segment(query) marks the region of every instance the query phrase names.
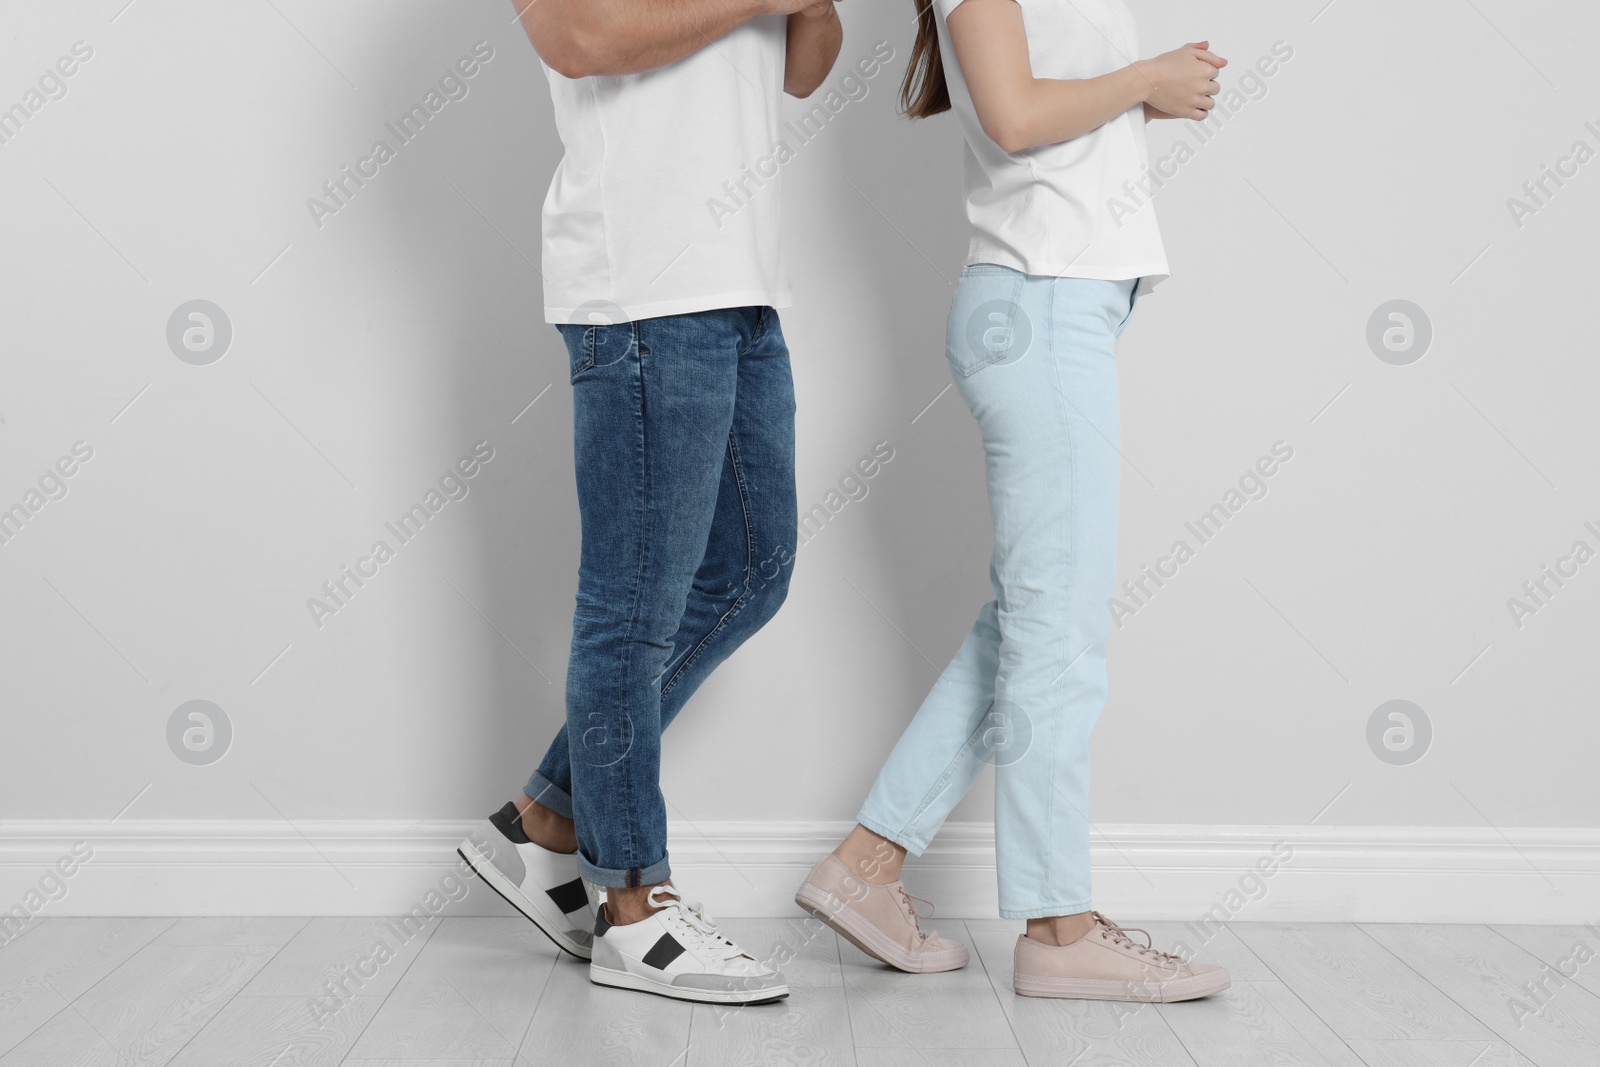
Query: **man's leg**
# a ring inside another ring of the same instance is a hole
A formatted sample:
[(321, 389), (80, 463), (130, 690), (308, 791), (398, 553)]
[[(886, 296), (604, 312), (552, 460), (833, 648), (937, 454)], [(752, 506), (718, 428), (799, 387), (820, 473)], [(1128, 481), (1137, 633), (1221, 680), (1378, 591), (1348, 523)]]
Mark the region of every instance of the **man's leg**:
[[(672, 654), (663, 678), (660, 707), (661, 727), (665, 729), (711, 672), (774, 616), (786, 596), (792, 571), (796, 537), (794, 425), (795, 401), (788, 353), (776, 312), (768, 309), (758, 316), (749, 348), (740, 360), (734, 420), (727, 444), (711, 532), (673, 641)], [(577, 848), (570, 807), (571, 775), (567, 728), (563, 726), (518, 802), (529, 837), (548, 848), (570, 852)]]
[(794, 429), (795, 401), (789, 356), (775, 309), (757, 309), (749, 342), (740, 359), (733, 426), (728, 441), (715, 523), (674, 641), (673, 658), (663, 679), (661, 705), (662, 724), (665, 728), (714, 669), (774, 617), (787, 596), (796, 548), (797, 520)]
[(661, 683), (717, 510), (725, 448), (733, 425), (743, 319), (732, 310), (648, 320), (623, 325), (562, 328), (572, 357), (576, 464), (582, 535), (580, 572), (566, 690), (572, 788), (570, 798), (583, 877), (610, 890), (646, 887), (667, 880), (665, 805), (659, 789)]
[[(771, 430), (749, 443), (736, 425), (744, 364), (781, 348), (760, 341), (777, 324), (756, 308), (642, 321), (627, 328), (568, 335), (573, 367), (583, 551), (567, 685), (570, 801), (582, 876), (607, 890), (590, 940), (590, 981), (693, 1001), (729, 1004), (760, 1003), (789, 995), (783, 976), (723, 935), (700, 907), (687, 905), (668, 880), (665, 804), (659, 785), (663, 690), (677, 688), (703, 659), (707, 670), (737, 642), (732, 636), (770, 616), (782, 592), (756, 595), (748, 577), (755, 526), (751, 487), (741, 454), (769, 441)], [(536, 773), (529, 792), (560, 802), (565, 791)], [(776, 509), (793, 523), (793, 501)], [(698, 580), (702, 603), (690, 613)]]
[(486, 881), (566, 951), (592, 957), (594, 912), (584, 880), (609, 888), (612, 905), (633, 911), (645, 908), (644, 888), (667, 879), (665, 819), (658, 783), (661, 679), (716, 514), (726, 445), (733, 422), (744, 317), (730, 310), (609, 326), (563, 326), (573, 386), (576, 472), (582, 530), (582, 552), (567, 688), (568, 724), (562, 735), (577, 738), (576, 753), (554, 748), (526, 790), (541, 801), (507, 804), (463, 843), (460, 853)]

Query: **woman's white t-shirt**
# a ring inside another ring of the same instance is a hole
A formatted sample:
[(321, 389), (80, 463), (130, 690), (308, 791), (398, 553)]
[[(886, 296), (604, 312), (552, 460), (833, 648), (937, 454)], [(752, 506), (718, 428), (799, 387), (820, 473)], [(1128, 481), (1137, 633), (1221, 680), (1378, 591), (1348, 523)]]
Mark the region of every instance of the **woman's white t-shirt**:
[[(1150, 193), (1145, 120), (1141, 104), (1075, 139), (1008, 155), (985, 134), (959, 66), (946, 21), (963, 0), (935, 0), (941, 49), (952, 105), (965, 131), (967, 210), (974, 231), (966, 263), (997, 263), (1031, 275), (1119, 280), (1141, 278), (1141, 293), (1170, 275)], [(1123, 0), (1015, 0), (1022, 9), (1034, 77), (1065, 80), (1092, 78), (1125, 67), (1138, 58), (1137, 24)]]
[(786, 64), (787, 19), (763, 15), (676, 63), (644, 73), (569, 79), (546, 67), (564, 156), (552, 180), (543, 208), (543, 270), (546, 322), (604, 323), (743, 306), (788, 307), (791, 299), (780, 256), (779, 175), (770, 155), (780, 138), (780, 108)]

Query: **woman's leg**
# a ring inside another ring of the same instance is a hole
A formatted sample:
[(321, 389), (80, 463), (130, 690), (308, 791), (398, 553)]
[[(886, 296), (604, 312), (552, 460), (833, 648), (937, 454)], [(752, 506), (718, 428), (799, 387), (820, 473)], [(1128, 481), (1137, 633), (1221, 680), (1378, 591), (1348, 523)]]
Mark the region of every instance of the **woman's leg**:
[[(1029, 996), (1148, 1001), (1184, 1000), (1217, 992), (1230, 984), (1227, 972), (1159, 951), (1090, 909), (1089, 738), (1107, 696), (1106, 653), (1114, 570), (1119, 464), (1115, 345), (1133, 309), (1135, 282), (1026, 278), (1002, 267), (965, 271), (952, 312), (949, 355), (961, 390), (981, 427), (996, 541), (991, 574), (997, 595), (900, 740), (873, 789), (855, 832), (814, 870), (801, 895), (824, 885), (860, 892), (861, 903), (839, 904), (834, 927), (866, 937), (892, 928), (894, 917), (879, 901), (883, 888), (861, 882), (869, 866), (888, 867), (897, 876), (903, 847), (919, 853), (986, 760), (996, 764), (996, 834), (1001, 913), (1029, 923), (1015, 950), (1014, 989)], [(878, 956), (895, 963), (896, 945), (880, 938)], [(863, 923), (862, 912), (877, 905), (877, 922)]]
[[(1006, 602), (1001, 571), (991, 565), (991, 581), (997, 598), (981, 608), (965, 641), (927, 696), (887, 759), (858, 818), (861, 827), (899, 848), (919, 855), (988, 761), (1003, 765), (1024, 756), (1029, 739), (1007, 707), (996, 703), (996, 684), (1002, 652), (1002, 610)], [(993, 412), (1014, 392), (1026, 403), (1024, 376), (1047, 365), (1050, 347), (1041, 333), (1050, 313), (1048, 283), (996, 265), (974, 265), (963, 270), (948, 317), (946, 354), (954, 379), (980, 423), (997, 420)], [(1004, 478), (1008, 459), (985, 428), (985, 444), (992, 503), (997, 475)], [(884, 850), (866, 834), (853, 834), (850, 851)], [(1003, 489), (1001, 506), (1011, 507)], [(897, 876), (900, 853), (892, 863)], [(995, 512), (997, 532), (1003, 516)], [(1007, 515), (1008, 530), (1017, 530)]]
[(840, 855), (860, 862), (854, 864), (872, 881), (891, 881), (898, 877), (905, 853), (920, 855), (996, 750), (1005, 751), (1006, 725), (990, 715), (1000, 643), (996, 601), (981, 608), (969, 634), (926, 697), (886, 760), (859, 814), (857, 823), (869, 833), (854, 832)]
[[(953, 374), (982, 431), (996, 544), (990, 573), (997, 599), (981, 608), (970, 634), (891, 752), (858, 818), (862, 827), (894, 845), (919, 855), (986, 762), (997, 766), (997, 841), (1002, 914), (1016, 918), (1074, 915), (1088, 910), (1088, 737), (1106, 697), (1105, 650), (1115, 551), (1119, 430), (1114, 344), (1131, 311), (1133, 282), (1031, 278), (1002, 267), (980, 266), (964, 270), (950, 314), (947, 351)], [(871, 836), (857, 833), (842, 853), (857, 858), (873, 852), (897, 875), (899, 854), (888, 856)]]
[(1133, 283), (1080, 279), (1027, 279), (1019, 305), (1032, 335), (1031, 349), (1019, 358), (981, 368), (960, 383), (983, 431), (995, 534), (994, 565), (1001, 637), (992, 714), (1014, 723), (1018, 736), (1011, 759), (998, 762), (996, 780), (996, 846), (1002, 916), (1035, 920), (1074, 916), (1075, 922), (1030, 922), (1030, 933), (1043, 933), (1058, 925), (1073, 938), (1090, 927), (1089, 738), (1107, 698), (1106, 648), (1114, 581), (1120, 454), (1115, 344), (1131, 310)]

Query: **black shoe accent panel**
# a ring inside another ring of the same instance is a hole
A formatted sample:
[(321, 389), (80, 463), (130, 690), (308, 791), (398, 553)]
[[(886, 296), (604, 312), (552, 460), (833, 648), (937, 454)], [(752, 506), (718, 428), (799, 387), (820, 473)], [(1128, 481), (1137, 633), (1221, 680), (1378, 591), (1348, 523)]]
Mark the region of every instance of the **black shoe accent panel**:
[(605, 907), (603, 903), (596, 910), (595, 923), (593, 933), (596, 938), (602, 937), (613, 925), (607, 919), (605, 915)]
[(643, 958), (644, 964), (657, 969), (664, 969), (686, 950), (671, 934), (663, 934)]
[(547, 890), (547, 894), (562, 913), (567, 914), (585, 909), (588, 905), (588, 897), (581, 877)]
[(513, 802), (507, 802), (503, 808), (489, 817), (492, 824), (511, 841), (518, 844), (524, 844), (531, 843), (522, 826), (520, 815)]

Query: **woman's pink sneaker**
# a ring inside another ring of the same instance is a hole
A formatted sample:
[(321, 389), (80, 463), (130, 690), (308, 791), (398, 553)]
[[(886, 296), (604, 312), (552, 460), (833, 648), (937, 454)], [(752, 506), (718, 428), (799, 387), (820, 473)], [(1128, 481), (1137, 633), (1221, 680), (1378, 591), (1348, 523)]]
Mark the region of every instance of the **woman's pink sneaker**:
[[(1023, 935), (1018, 938), (1014, 955), (1014, 991), (1023, 996), (1164, 1003), (1194, 999), (1227, 989), (1232, 982), (1226, 970), (1218, 966), (1186, 962), (1179, 956), (1153, 949), (1147, 931), (1122, 928), (1097, 911), (1092, 913), (1096, 924), (1083, 938), (1064, 946), (1050, 945)], [(1143, 946), (1131, 937), (1132, 932), (1146, 935)]]
[(855, 875), (834, 854), (828, 854), (812, 870), (796, 893), (796, 902), (864, 952), (902, 971), (920, 973), (956, 970), (968, 964), (969, 952), (963, 945), (944, 942), (937, 933), (921, 930), (913, 899), (899, 880), (884, 884), (872, 883)]

